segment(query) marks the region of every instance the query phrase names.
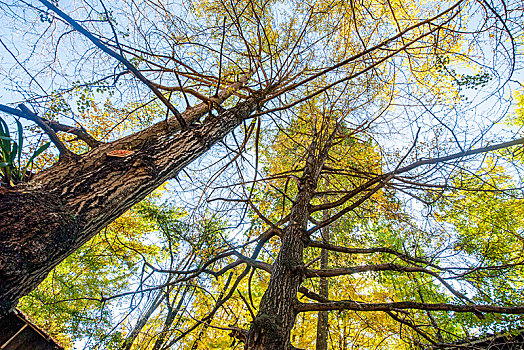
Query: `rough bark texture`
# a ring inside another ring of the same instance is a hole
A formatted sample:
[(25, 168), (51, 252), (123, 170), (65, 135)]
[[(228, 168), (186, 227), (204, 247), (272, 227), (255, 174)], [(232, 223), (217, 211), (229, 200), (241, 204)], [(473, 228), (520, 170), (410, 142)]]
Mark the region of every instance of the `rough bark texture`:
[(245, 349), (255, 350), (288, 349), (292, 348), (290, 342), (290, 334), (294, 324), (296, 315), (295, 308), (298, 289), (303, 279), (299, 267), (302, 262), (304, 244), (302, 240), (303, 229), (299, 222), (285, 230), (280, 252), (275, 262), (269, 285), (261, 301), (259, 311), (251, 327)]
[[(200, 156), (237, 126), (255, 110), (258, 103), (254, 100), (247, 100), (228, 110), (222, 112), (217, 118), (181, 131), (176, 121), (161, 122), (145, 130), (109, 144), (102, 145), (82, 156), (58, 163), (34, 177), (28, 184), (0, 193), (0, 316), (15, 306), (19, 298), (33, 290), (57, 264), (132, 206), (138, 202), (167, 180), (176, 176), (181, 169)], [(200, 118), (205, 111), (205, 106), (200, 105), (182, 114), (188, 124)], [(133, 150), (133, 154), (123, 158), (107, 157), (106, 153), (118, 149)]]
[(310, 151), (302, 177), (298, 182), (298, 188), (299, 192), (296, 197), (290, 213), (289, 225), (284, 229), (281, 238), (281, 247), (278, 255), (273, 265), (270, 281), (261, 301), (258, 313), (252, 324), (248, 334), (245, 349), (254, 350), (285, 350), (294, 349), (290, 341), (290, 335), (296, 318), (298, 301), (297, 296), (300, 285), (304, 279), (303, 252), (309, 239), (306, 233), (309, 214), (309, 208), (323, 160), (318, 160), (313, 154), (316, 145), (314, 141), (311, 146)]
[[(329, 327), (328, 322), (328, 311), (320, 311), (318, 314), (317, 327), (316, 346), (316, 350), (328, 350), (328, 331)], [(319, 290), (319, 294), (327, 299), (329, 298), (328, 283), (328, 278), (324, 277), (321, 277), (319, 282), (320, 286)], [(327, 249), (322, 248), (320, 255), (320, 269), (327, 269), (328, 267), (329, 254)], [(322, 238), (323, 243), (329, 243), (330, 236), (329, 231), (329, 227), (327, 226), (322, 228), (321, 232)], [(323, 212), (323, 220), (328, 220), (328, 210), (324, 209)], [(324, 197), (325, 203), (328, 203), (328, 199)]]
[(45, 192), (13, 190), (0, 194), (0, 312), (4, 313), (14, 306), (18, 296), (27, 295), (34, 287), (30, 281), (43, 280), (49, 271), (56, 265), (55, 261), (61, 260), (59, 256), (65, 246), (74, 245), (74, 241), (80, 230), (78, 218), (71, 213), (57, 195)]

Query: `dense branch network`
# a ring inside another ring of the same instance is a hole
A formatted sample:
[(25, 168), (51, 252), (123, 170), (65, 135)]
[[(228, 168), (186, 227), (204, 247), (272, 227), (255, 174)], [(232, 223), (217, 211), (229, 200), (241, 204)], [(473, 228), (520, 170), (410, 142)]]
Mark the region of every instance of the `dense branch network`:
[[(511, 76), (518, 65), (516, 30), (509, 19), (521, 10), (513, 4), (458, 1), (419, 7), (416, 1), (405, 8), (388, 1), (367, 5), (355, 3), (288, 3), (290, 13), (275, 16), (282, 9), (271, 2), (212, 1), (175, 9), (155, 0), (139, 9), (131, 0), (128, 17), (122, 20), (133, 30), (118, 25), (106, 3), (83, 5), (73, 15), (49, 1), (41, 0), (42, 8), (23, 3), (49, 25), (57, 63), (66, 37), (82, 36), (84, 53), (78, 60), (78, 70), (99, 54), (103, 55), (90, 80), (39, 96), (26, 93), (24, 103), (0, 104), (0, 111), (35, 124), (57, 148), (60, 160), (27, 182), (1, 192), (1, 207), (14, 219), (1, 225), (0, 277), (0, 312), (5, 312), (39, 284), (58, 263), (165, 182), (176, 178), (200, 157), (201, 168), (188, 170), (193, 193), (190, 201), (181, 194), (192, 219), (209, 220), (202, 212), (225, 213), (221, 219), (233, 228), (201, 232), (189, 239), (189, 227), (175, 229), (153, 216), (166, 245), (163, 259), (153, 259), (130, 244), (124, 247), (142, 259), (142, 269), (137, 275), (137, 287), (107, 295), (74, 298), (107, 304), (116, 299), (130, 300), (130, 305), (146, 305), (122, 345), (129, 350), (139, 341), (149, 320), (164, 314), (153, 349), (163, 349), (188, 341), (193, 348), (213, 330), (227, 332), (248, 349), (292, 349), (291, 334), (299, 314), (328, 311), (381, 312), (428, 343), (442, 343), (443, 321), (432, 314), (440, 312), (470, 313), (481, 319), (487, 314), (523, 315), (524, 306), (498, 304), (486, 292), (482, 302), (467, 289), (478, 290), (485, 273), (510, 271), (523, 265), (522, 256), (494, 263), (463, 248), (468, 242), (436, 248), (421, 247), (413, 237), (400, 235), (403, 225), (417, 231), (422, 218), (410, 212), (405, 195), (432, 209), (445, 196), (465, 192), (515, 195), (521, 187), (491, 184), (481, 172), (486, 165), (497, 171), (497, 161), (511, 163), (519, 170), (518, 157), (508, 162), (507, 149), (518, 155), (524, 144), (518, 132), (503, 138), (493, 136), (494, 126), (506, 117), (506, 111), (494, 113), (484, 125), (470, 107), (462, 107), (461, 91), (490, 82), (483, 73), (492, 57), (506, 57), (504, 71), (498, 61), (489, 69)], [(71, 108), (57, 114), (52, 107), (58, 97), (74, 101), (79, 90), (101, 86), (111, 80), (124, 101), (138, 101), (120, 108), (127, 113), (120, 122), (113, 122), (107, 136), (122, 123), (134, 124), (132, 116), (141, 110), (152, 117), (150, 124), (114, 138), (96, 137), (87, 114)], [(374, 282), (398, 277), (417, 293), (394, 296), (395, 286), (390, 286), (391, 296), (346, 298), (359, 278)], [(68, 148), (62, 133), (71, 134), (90, 148), (80, 155)], [(201, 158), (215, 145), (222, 145), (220, 159)], [(430, 212), (431, 228), (423, 233), (446, 231)], [(393, 238), (368, 229), (371, 224), (384, 224)], [(46, 221), (26, 217), (29, 208), (37, 208)], [(42, 89), (42, 76), (21, 68)], [(482, 55), (485, 43), (492, 43), (497, 55)], [(460, 65), (473, 67), (472, 72), (458, 73)], [(466, 16), (485, 20), (473, 23), (466, 21)], [(30, 231), (19, 222), (28, 222), (35, 227)]]

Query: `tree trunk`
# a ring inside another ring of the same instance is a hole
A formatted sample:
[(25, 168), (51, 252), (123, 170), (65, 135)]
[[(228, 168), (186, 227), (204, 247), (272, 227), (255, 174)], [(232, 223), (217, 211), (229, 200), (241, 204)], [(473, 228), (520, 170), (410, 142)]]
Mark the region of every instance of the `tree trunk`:
[(152, 350), (158, 350), (162, 349), (164, 344), (166, 340), (166, 337), (173, 322), (180, 311), (186, 295), (190, 287), (188, 285), (179, 288), (185, 288), (180, 298), (175, 306), (176, 299), (178, 295), (178, 291), (170, 306), (169, 301), (168, 302), (168, 310), (162, 330), (159, 335), (155, 342)]
[(309, 215), (309, 205), (316, 187), (317, 181), (324, 159), (317, 160), (314, 154), (316, 143), (315, 139), (310, 146), (308, 158), (301, 178), (298, 182), (298, 193), (291, 209), (289, 223), (282, 233), (280, 251), (273, 265), (270, 281), (261, 301), (258, 313), (254, 320), (248, 333), (245, 348), (247, 350), (285, 350), (294, 349), (290, 341), (290, 337), (297, 313), (295, 307), (298, 302), (297, 296), (298, 290), (304, 278), (304, 271), (303, 252), (309, 238), (306, 234)]
[(124, 350), (130, 350), (132, 347), (134, 342), (142, 330), (146, 325), (148, 323), (149, 319), (161, 304), (166, 297), (165, 293), (161, 288), (157, 293), (156, 297), (148, 308), (143, 315), (142, 314), (133, 328), (128, 334), (121, 347)]
[[(181, 131), (176, 121), (170, 120), (159, 123), (147, 129), (114, 142), (102, 145), (85, 154), (66, 161), (61, 161), (37, 175), (28, 183), (0, 193), (0, 316), (14, 307), (19, 299), (33, 290), (58, 263), (90, 239), (98, 232), (166, 181), (174, 177), (186, 166), (208, 150), (212, 145), (221, 140), (252, 113), (257, 106), (257, 101), (249, 99), (228, 110), (221, 112), (218, 117)], [(184, 112), (183, 117), (190, 124), (201, 117), (206, 108), (199, 105)], [(132, 150), (133, 154), (123, 158), (108, 157), (106, 153), (118, 149)]]
[(302, 225), (296, 224), (289, 227), (284, 231), (281, 249), (275, 262), (268, 287), (261, 301), (259, 311), (251, 326), (248, 336), (245, 349), (254, 350), (276, 350), (291, 349), (290, 337), (291, 331), (295, 322), (296, 314), (294, 307), (297, 301), (297, 292), (303, 278), (299, 267), (302, 263), (304, 244), (302, 240), (303, 230)]
[[(316, 346), (316, 350), (327, 350), (328, 346), (328, 331), (329, 327), (328, 322), (328, 311), (319, 311), (318, 314), (317, 327)], [(328, 285), (328, 277), (321, 277), (319, 282), (320, 286), (319, 294), (327, 299), (329, 298)], [(320, 255), (321, 258), (320, 263), (320, 269), (328, 269), (328, 250), (322, 248)], [(321, 229), (322, 242), (329, 243), (330, 237), (329, 230), (329, 226), (327, 226)], [(324, 209), (323, 212), (323, 220), (327, 220), (329, 216), (328, 210)], [(324, 203), (328, 203), (328, 198), (324, 198)]]

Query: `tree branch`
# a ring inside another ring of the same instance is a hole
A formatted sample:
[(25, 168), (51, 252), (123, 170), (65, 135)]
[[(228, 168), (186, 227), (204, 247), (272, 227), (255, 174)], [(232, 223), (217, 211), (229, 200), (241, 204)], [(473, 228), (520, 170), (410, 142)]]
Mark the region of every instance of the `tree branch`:
[(75, 135), (81, 140), (85, 142), (89, 147), (94, 148), (98, 147), (102, 142), (97, 140), (84, 129), (62, 124), (58, 122), (50, 120), (42, 119), (42, 121), (51, 127), (55, 132), (60, 131)]
[[(55, 132), (60, 131), (72, 134), (76, 136), (87, 144), (92, 148), (95, 148), (101, 144), (101, 142), (97, 140), (86, 131), (84, 129), (62, 124), (58, 122), (41, 118), (36, 115), (23, 105), (19, 105), (20, 110), (1, 104), (0, 104), (0, 111), (25, 119), (35, 122), (39, 126), (51, 137), (52, 134), (56, 136)], [(46, 125), (50, 128), (45, 127)]]
[(489, 313), (512, 314), (524, 314), (524, 306), (519, 306), (511, 307), (492, 305), (460, 305), (444, 303), (436, 303), (432, 304), (428, 303), (412, 302), (371, 303), (364, 303), (348, 300), (335, 301), (320, 303), (298, 303), (296, 307), (296, 312), (312, 312), (338, 310), (347, 310), (367, 312), (376, 311), (390, 311), (410, 309), (434, 311), (450, 311), (462, 313), (476, 313), (480, 312)]
[(365, 254), (384, 253), (394, 255), (406, 262), (411, 263), (418, 263), (436, 268), (440, 268), (439, 267), (423, 259), (410, 256), (404, 253), (399, 252), (393, 249), (384, 247), (368, 248), (353, 248), (335, 245), (330, 243), (324, 242), (314, 241), (310, 241), (309, 244), (310, 247), (315, 247), (325, 249), (336, 252), (351, 254)]
[(93, 44), (106, 53), (120, 62), (151, 90), (173, 114), (183, 129), (187, 129), (187, 124), (179, 112), (168, 100), (155, 86), (152, 82), (145, 77), (135, 66), (121, 55), (115, 52), (105, 45), (98, 39), (73, 19), (47, 0), (38, 0), (49, 9), (53, 11), (68, 23), (76, 30), (88, 38)]
[(59, 159), (64, 159), (71, 158), (74, 154), (68, 149), (65, 146), (62, 142), (58, 137), (53, 129), (41, 118), (30, 110), (23, 104), (19, 104), (18, 107), (22, 112), (19, 116), (25, 119), (31, 120), (41, 128), (42, 128), (59, 151), (60, 157)]
[(457, 291), (438, 274), (430, 270), (417, 266), (406, 266), (390, 263), (384, 263), (386, 264), (367, 265), (350, 267), (344, 268), (322, 269), (315, 270), (311, 269), (306, 269), (305, 274), (307, 278), (320, 277), (333, 277), (358, 273), (376, 271), (385, 271), (408, 272), (418, 272), (430, 275), (437, 279), (443, 285), (454, 295), (460, 299), (462, 299), (472, 303), (470, 299), (463, 294)]

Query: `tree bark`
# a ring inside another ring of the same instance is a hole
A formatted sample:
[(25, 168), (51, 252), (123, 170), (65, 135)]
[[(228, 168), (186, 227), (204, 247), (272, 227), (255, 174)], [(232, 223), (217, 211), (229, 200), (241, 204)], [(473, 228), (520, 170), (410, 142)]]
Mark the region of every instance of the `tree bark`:
[[(137, 133), (111, 143), (101, 145), (84, 155), (61, 161), (36, 175), (29, 183), (0, 192), (0, 316), (16, 306), (18, 299), (32, 291), (58, 263), (86, 242), (102, 229), (166, 181), (176, 176), (183, 168), (203, 154), (213, 145), (224, 137), (244, 120), (257, 108), (258, 101), (249, 99), (232, 108), (221, 112), (217, 118), (207, 120), (182, 131), (177, 121), (172, 118)], [(184, 112), (183, 116), (188, 125), (198, 120), (207, 111), (205, 105), (199, 105)], [(131, 150), (135, 153), (123, 158), (108, 157), (106, 153), (119, 149)]]
[(316, 140), (314, 140), (309, 149), (309, 155), (302, 176), (298, 181), (298, 193), (291, 209), (289, 223), (283, 231), (280, 251), (274, 263), (268, 287), (261, 300), (258, 313), (253, 321), (247, 336), (245, 350), (284, 350), (295, 349), (290, 342), (290, 337), (297, 313), (296, 307), (299, 303), (297, 297), (298, 290), (304, 278), (303, 251), (309, 241), (307, 230), (310, 202), (317, 184), (318, 177), (325, 157), (315, 157)]
[(297, 304), (297, 292), (303, 278), (299, 268), (302, 262), (304, 245), (302, 241), (303, 227), (298, 223), (291, 225), (284, 231), (281, 249), (275, 262), (268, 287), (261, 301), (259, 311), (249, 331), (245, 349), (254, 350), (273, 350), (291, 349), (290, 336), (296, 317), (295, 305)]
[[(316, 350), (327, 350), (328, 346), (328, 332), (329, 328), (328, 319), (328, 311), (318, 311), (316, 344)], [(329, 298), (328, 281), (328, 277), (321, 277), (319, 283), (320, 284), (319, 293), (322, 297)], [(328, 265), (329, 253), (327, 249), (321, 247), (320, 260), (320, 269), (327, 269)], [(321, 229), (322, 243), (329, 243), (330, 238), (329, 225)], [(329, 214), (327, 209), (323, 209), (323, 220), (327, 220)], [(326, 195), (323, 202), (328, 203), (328, 199)], [(327, 177), (325, 182), (329, 183)]]

